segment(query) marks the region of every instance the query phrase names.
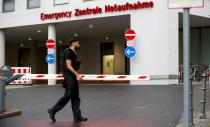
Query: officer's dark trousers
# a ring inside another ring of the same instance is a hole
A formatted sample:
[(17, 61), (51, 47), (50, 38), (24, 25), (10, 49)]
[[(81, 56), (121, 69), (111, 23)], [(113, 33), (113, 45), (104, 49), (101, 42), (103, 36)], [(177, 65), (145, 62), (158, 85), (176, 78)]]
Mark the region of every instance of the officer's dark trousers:
[(64, 96), (59, 99), (57, 103), (53, 106), (51, 110), (55, 113), (59, 111), (64, 108), (67, 103), (68, 103), (70, 99), (71, 101), (71, 105), (74, 117), (74, 119), (77, 119), (81, 117), (80, 102), (79, 93), (79, 89), (78, 82), (76, 78), (68, 77), (68, 79), (66, 81), (65, 91)]

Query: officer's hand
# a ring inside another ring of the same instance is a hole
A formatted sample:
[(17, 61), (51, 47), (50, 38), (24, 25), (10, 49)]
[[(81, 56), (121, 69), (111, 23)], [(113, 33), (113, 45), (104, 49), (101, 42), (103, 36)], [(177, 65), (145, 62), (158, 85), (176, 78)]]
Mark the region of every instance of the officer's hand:
[(82, 77), (78, 74), (76, 75), (77, 79), (78, 80), (82, 80)]

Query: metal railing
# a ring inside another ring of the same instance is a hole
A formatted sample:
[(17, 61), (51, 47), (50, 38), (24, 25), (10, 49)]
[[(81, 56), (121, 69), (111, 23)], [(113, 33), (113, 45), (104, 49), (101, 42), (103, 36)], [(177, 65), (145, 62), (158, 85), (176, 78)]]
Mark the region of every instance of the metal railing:
[[(205, 73), (209, 73), (210, 71), (210, 65), (190, 65), (190, 74), (192, 78), (192, 81), (195, 82), (201, 82), (203, 80), (203, 76), (201, 76)], [(183, 83), (183, 78), (184, 72), (183, 67), (184, 69), (183, 65), (180, 65), (179, 68), (179, 82), (182, 83)], [(209, 81), (209, 79), (206, 80)]]

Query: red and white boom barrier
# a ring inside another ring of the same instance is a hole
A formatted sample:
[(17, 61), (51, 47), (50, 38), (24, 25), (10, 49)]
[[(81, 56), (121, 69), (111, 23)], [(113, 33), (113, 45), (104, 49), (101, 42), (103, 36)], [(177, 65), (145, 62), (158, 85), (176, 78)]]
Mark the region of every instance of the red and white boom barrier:
[[(14, 75), (17, 74), (31, 74), (31, 67), (12, 67), (12, 70)], [(23, 78), (25, 79), (20, 79), (16, 80), (9, 84), (31, 84), (32, 82), (33, 81), (29, 78)]]
[[(132, 81), (130, 80), (137, 81), (143, 81), (150, 80), (150, 76), (148, 75), (89, 75), (81, 74), (82, 79), (80, 80), (93, 81), (101, 81), (99, 80), (108, 81)], [(25, 74), (21, 79), (39, 80), (62, 80), (64, 79), (62, 74)]]

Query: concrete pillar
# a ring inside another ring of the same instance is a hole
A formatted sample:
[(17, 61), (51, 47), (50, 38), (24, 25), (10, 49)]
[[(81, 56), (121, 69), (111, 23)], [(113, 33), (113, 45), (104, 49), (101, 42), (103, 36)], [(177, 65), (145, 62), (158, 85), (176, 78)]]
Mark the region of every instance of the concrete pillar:
[(0, 66), (4, 66), (5, 64), (5, 32), (2, 30), (0, 30)]
[(174, 79), (174, 77), (178, 77), (179, 49), (178, 40), (178, 13), (174, 10), (169, 10), (165, 8), (166, 0), (163, 4), (158, 4), (151, 10), (145, 11), (145, 15), (140, 15), (137, 13), (131, 14), (131, 29), (134, 29), (136, 31), (135, 47), (137, 53), (135, 57), (130, 59), (130, 74), (133, 75), (146, 74), (151, 75), (152, 80), (148, 81), (131, 81), (131, 84), (138, 85), (146, 85), (144, 84), (158, 85), (177, 84), (179, 79)]
[[(52, 39), (56, 41), (56, 29), (55, 24), (49, 24), (48, 27), (48, 39)], [(53, 64), (48, 64), (48, 74), (56, 74), (56, 62)], [(48, 80), (48, 85), (56, 85), (56, 80)], [(54, 53), (56, 57), (56, 43), (55, 45), (55, 50), (54, 48), (55, 52)]]

